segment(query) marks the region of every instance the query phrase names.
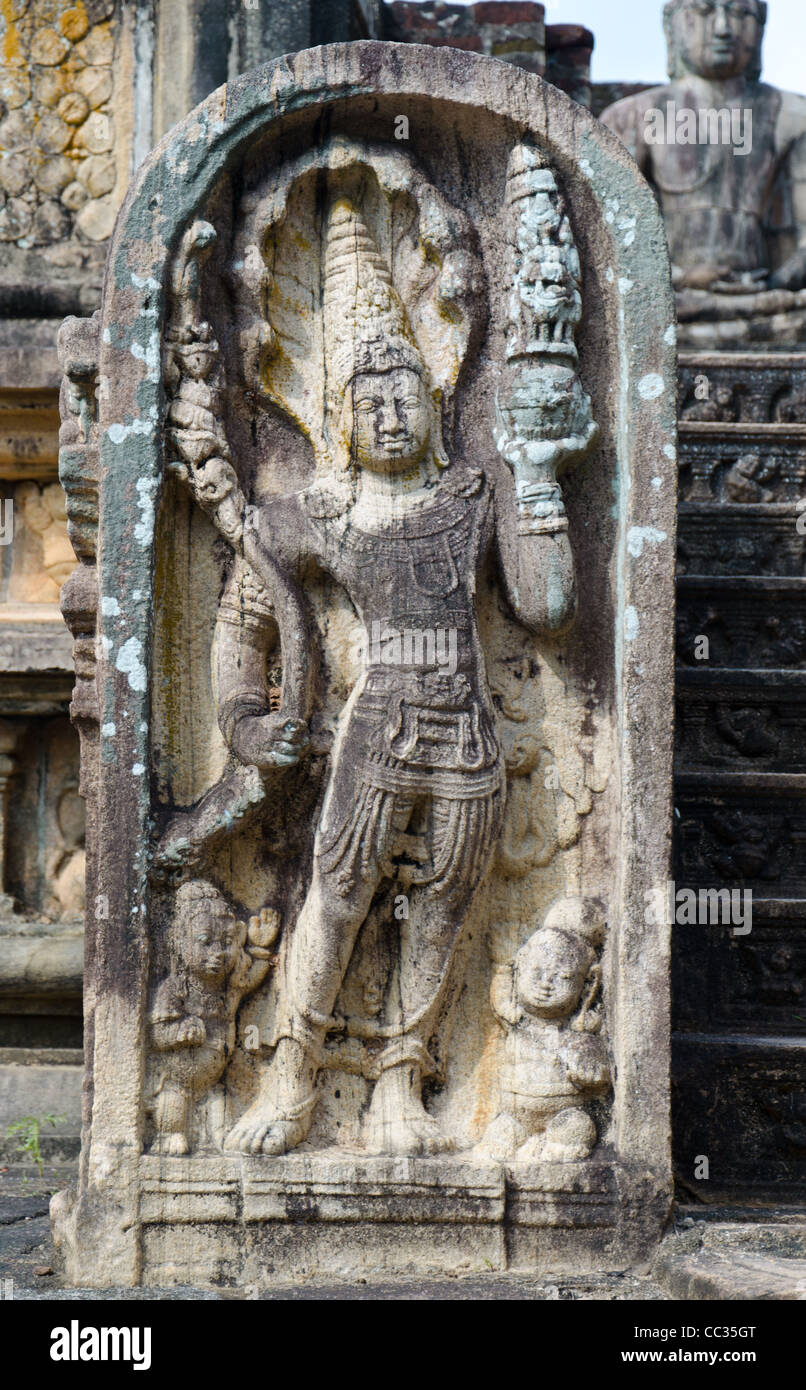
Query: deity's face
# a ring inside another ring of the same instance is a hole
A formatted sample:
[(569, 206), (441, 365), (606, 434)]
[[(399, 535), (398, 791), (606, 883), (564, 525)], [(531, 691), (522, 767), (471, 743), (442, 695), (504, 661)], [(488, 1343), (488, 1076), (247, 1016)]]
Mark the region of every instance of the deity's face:
[(190, 931), (189, 968), (195, 977), (209, 984), (222, 984), (234, 970), (240, 946), (239, 934), (240, 925), (223, 900), (219, 902), (211, 899), (202, 901), (194, 907)]
[(671, 18), (671, 36), (685, 70), (699, 76), (711, 79), (727, 79), (744, 74), (757, 56), (761, 25), (761, 15), (755, 0), (685, 0)]
[(428, 448), (431, 432), (431, 409), (425, 386), (419, 373), (409, 368), (399, 367), (385, 373), (361, 373), (352, 382), (352, 411), (343, 415), (351, 413), (350, 439), (352, 460), (357, 466), (370, 471), (397, 475), (409, 471), (423, 459)]
[(589, 960), (583, 946), (576, 947), (566, 934), (544, 929), (533, 937), (518, 957), (517, 990), (519, 1001), (528, 1012), (547, 1018), (565, 1017), (573, 1011), (579, 1001), (588, 971)]

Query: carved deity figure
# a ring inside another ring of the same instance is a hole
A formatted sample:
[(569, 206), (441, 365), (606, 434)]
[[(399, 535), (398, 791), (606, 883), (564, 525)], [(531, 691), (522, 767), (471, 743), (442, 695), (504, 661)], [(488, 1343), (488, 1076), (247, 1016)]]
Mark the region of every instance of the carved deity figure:
[[(514, 359), (499, 406), (500, 450), (512, 470), (494, 477), (471, 459), (451, 460), (443, 438), (443, 394), (424, 344), (422, 283), (412, 319), (357, 200), (335, 188), (325, 210), (321, 259), (324, 427), (316, 480), (304, 490), (248, 505), (214, 422), (187, 417), (188, 445), (176, 403), (190, 399), (190, 390), (176, 389), (168, 418), (177, 472), (236, 551), (235, 581), (250, 583), (256, 600), (246, 620), (222, 623), (219, 662), (219, 723), (239, 762), (264, 772), (297, 764), (310, 748), (308, 720), (314, 654), (304, 583), (313, 570), (330, 577), (346, 593), (364, 629), (363, 668), (339, 724), (304, 903), (284, 948), (268, 1062), (264, 1060), (256, 1097), (226, 1138), (227, 1149), (279, 1155), (305, 1141), (311, 1127), (326, 1036), (338, 1026), (334, 1012), (350, 961), (379, 886), (395, 878), (407, 888), (408, 913), (400, 922), (396, 967), (373, 1025), (373, 1088), (361, 1138), (368, 1153), (430, 1154), (453, 1146), (423, 1104), (422, 1083), (438, 1071), (433, 1048), (450, 998), (452, 976), (470, 906), (490, 867), (502, 823), (505, 775), (478, 624), (476, 590), (489, 557), (494, 556), (512, 613), (531, 634), (561, 634), (575, 616), (574, 568), (557, 470), (583, 455), (596, 436), (588, 399), (579, 387), (573, 332), (580, 314), (576, 252), (553, 176), (536, 153), (519, 149), (510, 173), (521, 182), (513, 197), (524, 218), (542, 188), (546, 224), (525, 234), (519, 255), (544, 245), (523, 285), (531, 319), (512, 328)], [(277, 616), (283, 659), (281, 708), (271, 708), (266, 699), (267, 650), (261, 630), (260, 610)], [(458, 316), (443, 303), (433, 321), (439, 334)], [(465, 250), (451, 284), (456, 295), (471, 259)], [(449, 633), (447, 662), (427, 635)], [(217, 493), (206, 484), (211, 459), (220, 474)], [(430, 191), (430, 236), (440, 224)]]
[(177, 1155), (187, 1153), (191, 1145), (190, 1129), (193, 1103), (220, 1080), (234, 1048), (237, 1010), (243, 998), (263, 982), (272, 960), (271, 946), (279, 931), (280, 919), (276, 910), (266, 908), (246, 924), (235, 916), (222, 894), (207, 881), (195, 880), (184, 883), (176, 893), (172, 943), (173, 969), (157, 986), (149, 1016), (151, 1049), (148, 1105), (156, 1132), (151, 1151)]
[[(758, 0), (669, 0), (663, 14), (669, 54), (670, 85), (650, 89), (610, 106), (601, 118), (619, 135), (657, 191), (665, 218), (681, 324), (715, 320), (719, 326), (709, 331), (716, 344), (769, 339), (797, 344), (805, 336), (806, 300), (801, 293), (806, 285), (806, 97), (784, 92), (759, 80), (767, 5)], [(706, 342), (705, 332), (683, 329), (683, 339)]]
[(564, 1162), (587, 1158), (597, 1142), (596, 1128), (585, 1102), (608, 1088), (610, 1077), (606, 1048), (598, 1033), (601, 1021), (595, 1005), (600, 975), (596, 948), (604, 940), (600, 904), (581, 898), (562, 898), (550, 908), (541, 927), (527, 941), (510, 964), (499, 965), (493, 972), (491, 1006), (505, 1033), (501, 1109), (484, 1134), (475, 1152), (495, 1159)]

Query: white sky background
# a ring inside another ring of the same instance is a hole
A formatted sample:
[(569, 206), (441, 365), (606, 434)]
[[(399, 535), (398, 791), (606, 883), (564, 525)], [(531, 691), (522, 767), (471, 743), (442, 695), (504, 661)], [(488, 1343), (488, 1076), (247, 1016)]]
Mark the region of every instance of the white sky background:
[[(666, 53), (662, 27), (663, 0), (544, 0), (547, 23), (582, 23), (594, 33), (596, 40), (593, 58), (593, 81), (617, 80), (654, 83), (666, 81)], [(764, 51), (764, 80), (782, 88), (806, 93), (806, 0), (770, 0)]]

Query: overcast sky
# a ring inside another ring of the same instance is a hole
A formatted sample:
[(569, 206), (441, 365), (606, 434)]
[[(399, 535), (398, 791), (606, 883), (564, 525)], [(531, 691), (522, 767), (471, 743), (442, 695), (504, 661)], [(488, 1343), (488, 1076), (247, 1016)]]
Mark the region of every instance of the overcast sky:
[[(596, 39), (593, 61), (594, 81), (624, 80), (658, 82), (666, 80), (666, 57), (662, 26), (663, 0), (545, 0), (547, 23), (579, 22), (591, 29)], [(806, 0), (769, 0), (769, 12), (764, 53), (764, 78), (773, 84), (791, 90), (806, 92)]]

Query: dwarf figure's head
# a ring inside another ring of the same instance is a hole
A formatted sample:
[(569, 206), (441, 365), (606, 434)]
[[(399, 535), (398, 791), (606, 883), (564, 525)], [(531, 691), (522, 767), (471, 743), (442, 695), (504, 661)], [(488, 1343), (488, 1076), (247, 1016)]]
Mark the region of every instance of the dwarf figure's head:
[(557, 1021), (570, 1017), (582, 1003), (583, 1012), (593, 1001), (599, 982), (596, 949), (603, 937), (601, 904), (597, 900), (578, 897), (566, 897), (552, 905), (541, 927), (528, 939), (515, 958), (515, 997), (520, 1006), (527, 1014)]
[(176, 893), (174, 947), (182, 966), (190, 976), (207, 985), (223, 985), (238, 964), (246, 939), (246, 926), (235, 914), (220, 891), (206, 880), (192, 880), (181, 885)]
[(664, 11), (664, 26), (668, 50), (668, 72), (673, 80), (691, 74), (713, 80), (725, 80), (745, 74), (749, 80), (758, 80), (761, 72), (761, 52), (768, 6), (760, 0), (669, 0)]

